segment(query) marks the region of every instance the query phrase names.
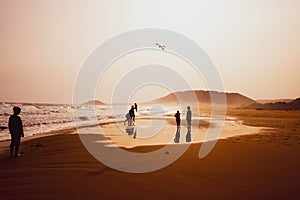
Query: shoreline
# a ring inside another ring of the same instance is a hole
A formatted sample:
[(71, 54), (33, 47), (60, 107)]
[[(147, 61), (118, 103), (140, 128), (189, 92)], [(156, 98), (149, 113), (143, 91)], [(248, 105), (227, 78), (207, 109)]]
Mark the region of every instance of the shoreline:
[[(22, 146), (22, 142), (27, 142), (25, 141), (31, 140), (42, 137), (45, 137), (58, 134), (62, 134), (64, 132), (68, 132), (72, 130), (72, 134), (77, 134), (78, 130), (76, 129), (82, 129), (96, 127), (101, 126), (103, 130), (104, 129), (106, 129), (102, 126), (107, 126), (115, 125), (119, 123), (123, 123), (123, 120), (118, 120), (114, 121), (109, 121), (101, 122), (97, 124), (93, 124), (81, 125), (77, 128), (76, 125), (62, 128), (61, 129), (53, 130), (46, 132), (36, 134), (29, 136), (28, 136), (21, 138), (21, 144)], [(190, 143), (182, 143), (185, 144), (201, 144), (205, 142), (208, 142), (218, 140), (228, 139), (238, 137), (245, 135), (261, 134), (263, 133), (257, 132), (253, 132), (251, 133), (241, 134), (229, 136), (223, 136), (222, 138), (221, 134), (218, 138), (207, 140), (194, 141)], [(136, 119), (138, 120), (136, 121), (143, 120), (166, 120), (169, 126), (174, 126), (175, 122), (174, 122), (173, 118), (167, 117), (166, 118), (162, 117), (153, 118), (149, 117), (141, 117)], [(165, 143), (161, 142), (163, 143), (147, 144), (142, 144), (130, 147), (128, 147), (120, 145), (120, 147), (127, 149), (131, 149), (135, 147), (163, 145), (167, 145), (170, 143)], [(0, 155), (1, 153), (5, 147), (9, 148), (10, 140), (11, 139), (8, 139), (0, 141)], [(198, 125), (198, 129), (204, 128), (208, 128), (210, 123), (206, 120), (199, 120), (198, 124), (201, 121), (205, 123), (204, 126)], [(270, 128), (264, 127), (257, 127), (255, 128), (262, 129), (268, 129)], [(241, 124), (241, 125), (246, 126), (253, 128), (254, 128), (254, 126), (250, 126)], [(232, 116), (229, 121), (237, 122), (235, 121), (237, 120), (232, 120)], [(106, 137), (110, 137), (110, 135), (104, 134)], [(182, 123), (185, 124), (185, 122)]]

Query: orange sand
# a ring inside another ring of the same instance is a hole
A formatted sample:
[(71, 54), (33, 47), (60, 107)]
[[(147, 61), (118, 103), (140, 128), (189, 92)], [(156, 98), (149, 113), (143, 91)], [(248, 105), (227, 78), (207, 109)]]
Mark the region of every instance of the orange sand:
[[(222, 140), (219, 140), (214, 149), (203, 159), (197, 158), (201, 144), (194, 144), (175, 162), (169, 166), (158, 171), (141, 174), (133, 174), (116, 171), (104, 165), (91, 156), (84, 147), (74, 129), (60, 130), (59, 134), (27, 139), (21, 143), (21, 151), (25, 152), (21, 158), (8, 159), (8, 142), (1, 142), (0, 169), (0, 199), (130, 199), (245, 199), (300, 199), (300, 155), (300, 139), (295, 137), (290, 145), (283, 145), (282, 141), (272, 142), (271, 135), (276, 133), (249, 135)], [(135, 147), (129, 151), (143, 152), (158, 148), (153, 146)], [(108, 127), (107, 132), (111, 131)]]

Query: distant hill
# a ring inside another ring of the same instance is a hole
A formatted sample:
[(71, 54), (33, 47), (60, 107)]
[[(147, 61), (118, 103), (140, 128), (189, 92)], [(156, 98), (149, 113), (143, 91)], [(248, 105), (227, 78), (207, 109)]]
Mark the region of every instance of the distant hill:
[(92, 101), (88, 101), (84, 103), (82, 104), (84, 105), (104, 105), (106, 104), (99, 100), (90, 100)]
[(170, 104), (178, 102), (177, 98), (178, 99), (180, 99), (185, 103), (193, 102), (193, 92), (196, 96), (199, 103), (206, 105), (209, 105), (211, 102), (211, 97), (209, 96), (213, 95), (217, 97), (225, 94), (226, 95), (227, 105), (229, 107), (240, 107), (247, 106), (251, 104), (256, 103), (254, 100), (238, 93), (227, 93), (212, 91), (197, 90), (195, 91), (188, 91), (178, 92), (172, 93), (160, 98), (154, 100), (147, 103), (164, 104)]
[(269, 110), (300, 110), (300, 98), (298, 98), (296, 99), (291, 101), (287, 103), (288, 102), (283, 102), (267, 103), (263, 104), (259, 103), (254, 103), (250, 105), (243, 107), (246, 108), (252, 109)]

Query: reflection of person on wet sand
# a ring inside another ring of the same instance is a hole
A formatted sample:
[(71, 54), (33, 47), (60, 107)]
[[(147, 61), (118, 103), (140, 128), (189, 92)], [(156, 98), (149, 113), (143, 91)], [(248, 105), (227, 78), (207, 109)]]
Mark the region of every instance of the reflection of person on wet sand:
[(180, 118), (180, 114), (178, 110), (177, 111), (177, 112), (174, 116), (176, 119), (177, 128), (180, 127), (180, 120), (181, 122)]
[(133, 135), (133, 139), (136, 139), (137, 135), (137, 129), (136, 128), (132, 126), (128, 126), (127, 128), (126, 126), (126, 132), (129, 136)]
[(180, 137), (180, 128), (178, 128), (175, 135), (174, 141), (175, 143), (179, 143)]
[(189, 126), (187, 130), (188, 130), (186, 136), (186, 142), (191, 142), (191, 127)]
[(13, 156), (13, 152), (15, 149), (15, 153), (14, 156), (17, 157), (19, 156), (18, 152), (21, 139), (21, 137), (24, 137), (22, 121), (20, 117), (18, 115), (20, 114), (21, 110), (19, 107), (13, 107), (13, 110), (14, 114), (10, 116), (9, 121), (8, 128), (9, 126), (9, 131), (11, 135), (10, 154), (11, 158)]

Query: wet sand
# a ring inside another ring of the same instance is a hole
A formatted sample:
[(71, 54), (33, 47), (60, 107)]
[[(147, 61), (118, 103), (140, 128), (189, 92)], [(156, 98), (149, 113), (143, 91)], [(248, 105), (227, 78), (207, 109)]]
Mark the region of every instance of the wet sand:
[[(296, 137), (300, 127), (296, 127), (295, 136), (287, 132), (279, 132), (275, 130), (270, 131), (266, 130), (260, 133), (219, 140), (213, 150), (204, 159), (199, 159), (198, 154), (201, 144), (192, 144), (180, 158), (170, 165), (158, 171), (146, 173), (136, 174), (121, 172), (107, 167), (94, 158), (83, 145), (75, 129), (66, 129), (50, 135), (28, 139), (22, 142), (20, 151), (24, 151), (23, 157), (10, 159), (8, 155), (7, 142), (1, 143), (0, 168), (0, 193), (1, 199), (127, 199), (131, 198), (140, 199), (265, 199), (300, 199), (299, 185), (300, 171), (300, 137)], [(162, 148), (162, 146), (148, 146), (134, 147), (127, 150), (137, 152), (147, 152)], [(113, 135), (117, 132), (108, 125), (104, 125), (105, 134)], [(185, 144), (172, 145), (173, 150)], [(282, 139), (275, 140), (279, 133)]]
[[(200, 120), (194, 120), (190, 128), (188, 128), (185, 120), (182, 120), (180, 128), (178, 129), (173, 118), (157, 118), (153, 119), (141, 118), (136, 121), (135, 126), (128, 126), (121, 122), (117, 123), (109, 123), (101, 126), (103, 134), (115, 145), (107, 144), (107, 146), (119, 146), (117, 147), (131, 148), (139, 146), (159, 145), (176, 144), (190, 144), (188, 136), (193, 143), (200, 143), (212, 138), (207, 136), (209, 128), (216, 130), (217, 135), (216, 139), (223, 139), (236, 136), (256, 134), (269, 128), (266, 127), (257, 127), (244, 125), (239, 120), (228, 119), (224, 121), (224, 124), (220, 125), (218, 121), (202, 119)], [(100, 134), (98, 127), (90, 127), (88, 128), (79, 130), (80, 134), (92, 134), (90, 133)], [(219, 125), (221, 129), (217, 129)]]

